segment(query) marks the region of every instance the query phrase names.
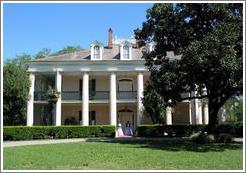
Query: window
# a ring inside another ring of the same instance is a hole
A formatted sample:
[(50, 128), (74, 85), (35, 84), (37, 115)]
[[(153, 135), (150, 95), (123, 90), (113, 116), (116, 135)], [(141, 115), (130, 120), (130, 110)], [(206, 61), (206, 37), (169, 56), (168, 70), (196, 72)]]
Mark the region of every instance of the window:
[(103, 44), (97, 41), (94, 41), (91, 45), (91, 60), (102, 60), (103, 48)]
[(123, 60), (131, 60), (132, 58), (132, 43), (131, 43), (127, 41), (123, 41), (120, 46), (120, 59)]
[(129, 47), (126, 45), (124, 45), (123, 48), (123, 58), (125, 59), (129, 59)]
[(100, 59), (100, 47), (99, 46), (95, 46), (94, 49), (94, 59)]
[(90, 111), (89, 114), (89, 125), (96, 125), (96, 111)]

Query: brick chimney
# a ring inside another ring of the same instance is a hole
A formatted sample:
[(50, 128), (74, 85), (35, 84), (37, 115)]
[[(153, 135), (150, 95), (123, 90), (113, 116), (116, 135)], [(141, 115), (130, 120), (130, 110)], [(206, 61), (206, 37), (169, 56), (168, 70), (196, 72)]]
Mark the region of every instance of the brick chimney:
[(137, 37), (136, 42), (136, 48), (140, 48), (140, 41)]
[(112, 48), (113, 46), (112, 40), (112, 36), (113, 32), (111, 28), (109, 28), (108, 33), (108, 48)]

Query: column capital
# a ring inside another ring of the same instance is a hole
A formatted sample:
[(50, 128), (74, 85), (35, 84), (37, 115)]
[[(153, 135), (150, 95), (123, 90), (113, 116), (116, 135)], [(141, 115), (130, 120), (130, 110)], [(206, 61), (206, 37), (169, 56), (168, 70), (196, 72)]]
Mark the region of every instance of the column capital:
[(61, 68), (57, 68), (56, 67), (55, 72), (63, 72), (63, 69)]
[(81, 74), (84, 75), (89, 75), (89, 71), (82, 71)]
[(112, 75), (116, 75), (116, 71), (110, 71), (109, 74)]
[(143, 75), (144, 71), (137, 71), (137, 75)]

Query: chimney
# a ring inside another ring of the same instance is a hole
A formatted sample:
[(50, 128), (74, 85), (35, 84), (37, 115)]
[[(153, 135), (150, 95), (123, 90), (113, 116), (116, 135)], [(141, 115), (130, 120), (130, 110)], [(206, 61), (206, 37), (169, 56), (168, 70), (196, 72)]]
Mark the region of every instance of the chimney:
[(136, 48), (140, 48), (141, 46), (141, 42), (139, 38), (136, 38)]
[(108, 33), (108, 48), (112, 48), (113, 47), (112, 38), (112, 34), (113, 32), (111, 28), (109, 28)]

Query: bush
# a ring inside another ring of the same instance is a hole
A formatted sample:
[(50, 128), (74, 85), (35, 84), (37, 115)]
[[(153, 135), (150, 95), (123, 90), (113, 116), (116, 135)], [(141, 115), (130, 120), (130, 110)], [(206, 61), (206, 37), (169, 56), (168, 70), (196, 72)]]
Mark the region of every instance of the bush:
[[(181, 137), (188, 137), (194, 133), (205, 130), (206, 131), (207, 126), (203, 125), (141, 125), (137, 127), (137, 133), (139, 137), (170, 137), (174, 136)], [(243, 125), (242, 123), (239, 123), (235, 124), (223, 124), (218, 126), (215, 131), (214, 135), (218, 135), (221, 133), (228, 133), (235, 137), (243, 137)]]
[(187, 137), (194, 133), (202, 130), (205, 126), (201, 125), (141, 125), (137, 127), (137, 133), (139, 137), (165, 137), (163, 136), (170, 137), (174, 136), (178, 137), (187, 136)]
[(226, 133), (222, 133), (220, 134), (219, 134), (216, 140), (218, 143), (229, 143), (233, 142), (233, 136), (230, 134)]
[(215, 132), (215, 134), (219, 135), (221, 133), (225, 133), (230, 134), (235, 137), (243, 137), (243, 123), (225, 123), (227, 124), (223, 124), (219, 125)]
[(214, 135), (210, 134), (209, 135), (205, 132), (199, 132), (195, 133), (190, 136), (190, 140), (195, 143), (199, 144), (203, 144), (212, 143), (216, 140), (215, 139)]
[(23, 140), (42, 139), (50, 139), (75, 138), (96, 137), (114, 137), (115, 135), (115, 126), (105, 125), (96, 125), (94, 126), (35, 126), (31, 127), (23, 126), (7, 126), (3, 128), (3, 139), (6, 140)]

